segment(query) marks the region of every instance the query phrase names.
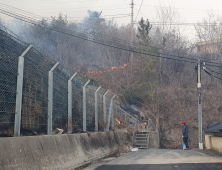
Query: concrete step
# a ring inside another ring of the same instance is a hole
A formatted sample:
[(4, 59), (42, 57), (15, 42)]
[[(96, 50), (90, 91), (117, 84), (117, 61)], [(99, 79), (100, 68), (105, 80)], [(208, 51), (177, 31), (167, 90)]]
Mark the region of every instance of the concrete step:
[(138, 146), (143, 146), (147, 147), (147, 143), (138, 143), (134, 145)]
[(136, 136), (147, 136), (147, 134), (136, 134)]
[(150, 133), (136, 133), (136, 135), (148, 135)]
[(147, 149), (147, 147), (138, 147), (138, 149)]
[(136, 137), (136, 139), (147, 139), (147, 137)]
[(147, 146), (147, 141), (145, 142), (138, 142), (138, 140), (136, 144), (146, 144)]
[(147, 142), (147, 140), (137, 140), (137, 142)]
[(138, 146), (147, 146), (147, 144), (145, 143), (138, 143), (134, 145)]

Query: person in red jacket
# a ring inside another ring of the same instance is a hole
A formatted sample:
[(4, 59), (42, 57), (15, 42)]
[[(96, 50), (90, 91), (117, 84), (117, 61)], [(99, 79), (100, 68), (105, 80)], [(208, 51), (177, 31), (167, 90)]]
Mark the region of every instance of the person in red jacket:
[(182, 122), (183, 128), (183, 133), (182, 138), (183, 136), (183, 142), (184, 142), (186, 146), (186, 150), (189, 150), (188, 140), (189, 134), (188, 136), (189, 131), (188, 133), (188, 128), (185, 121)]

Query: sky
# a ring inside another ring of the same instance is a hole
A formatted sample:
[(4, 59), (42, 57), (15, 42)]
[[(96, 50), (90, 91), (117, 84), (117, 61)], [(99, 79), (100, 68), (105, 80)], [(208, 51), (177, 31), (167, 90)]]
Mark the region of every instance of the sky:
[[(129, 24), (131, 21), (131, 5), (131, 0), (0, 0), (0, 2), (14, 7), (40, 15), (44, 17), (57, 16), (61, 11), (63, 14), (67, 14), (69, 20), (81, 21), (84, 17), (88, 16), (87, 14), (87, 10), (96, 11), (102, 11), (101, 17), (110, 19), (114, 17), (114, 21), (115, 20), (119, 26)], [(137, 22), (142, 17), (151, 21), (156, 21), (156, 11), (160, 5), (167, 8), (167, 7), (172, 6), (177, 10), (183, 22), (191, 23), (195, 23), (202, 20), (204, 16), (206, 16), (209, 11), (213, 11), (217, 14), (222, 15), (222, 0), (151, 0), (134, 0), (134, 21)], [(4, 21), (9, 21), (12, 19), (0, 13), (0, 18), (3, 18)], [(192, 26), (188, 26), (187, 30), (188, 29), (192, 30), (194, 28)], [(142, 3), (141, 10), (140, 8), (141, 2)]]

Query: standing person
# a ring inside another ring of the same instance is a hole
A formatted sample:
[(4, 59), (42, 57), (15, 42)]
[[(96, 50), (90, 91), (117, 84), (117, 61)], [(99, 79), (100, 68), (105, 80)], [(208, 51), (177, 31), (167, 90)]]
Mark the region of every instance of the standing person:
[(183, 128), (183, 133), (182, 138), (183, 136), (183, 142), (184, 142), (186, 146), (186, 150), (189, 150), (188, 141), (188, 135), (189, 131), (188, 133), (188, 128), (185, 121), (182, 122)]

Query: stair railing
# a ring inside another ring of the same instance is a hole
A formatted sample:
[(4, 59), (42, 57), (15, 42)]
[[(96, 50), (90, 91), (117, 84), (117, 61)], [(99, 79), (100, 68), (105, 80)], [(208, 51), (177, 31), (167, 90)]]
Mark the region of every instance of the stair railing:
[(150, 128), (149, 130), (150, 119), (148, 119), (147, 126), (147, 131), (146, 135), (147, 141), (147, 150), (149, 147), (149, 140)]
[(136, 129), (136, 128), (138, 125), (138, 120), (136, 120), (135, 123), (133, 134), (132, 139), (132, 148), (133, 146), (134, 140)]

